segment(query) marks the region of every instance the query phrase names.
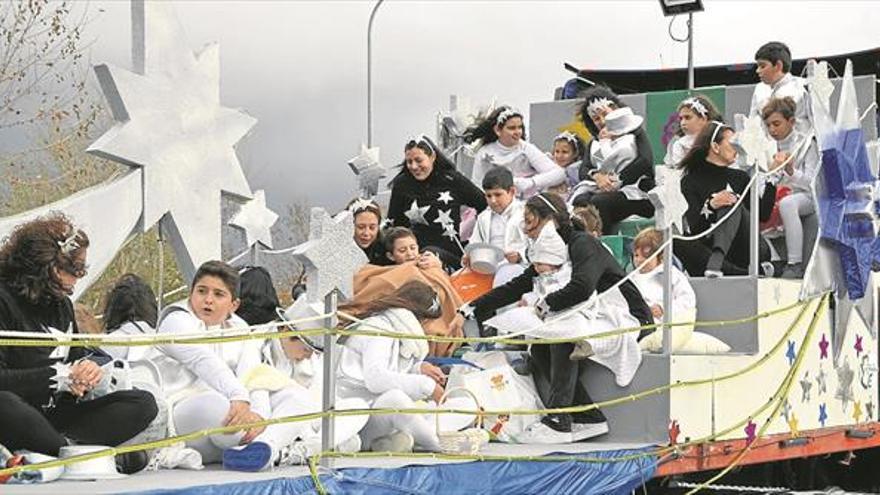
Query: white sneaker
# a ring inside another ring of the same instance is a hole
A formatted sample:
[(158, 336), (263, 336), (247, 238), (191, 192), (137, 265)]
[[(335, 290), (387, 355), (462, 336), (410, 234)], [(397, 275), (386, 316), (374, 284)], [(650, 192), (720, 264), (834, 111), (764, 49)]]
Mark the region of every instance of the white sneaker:
[(555, 430), (542, 422), (539, 421), (529, 426), (521, 433), (515, 436), (516, 443), (526, 444), (559, 444), (572, 443), (572, 432), (562, 432)]
[(572, 423), (572, 441), (576, 442), (602, 435), (608, 433), (609, 430), (608, 423), (604, 421), (600, 423)]
[(277, 465), (282, 466), (307, 465), (309, 458), (321, 451), (320, 443), (316, 444), (312, 442), (300, 441), (296, 441), (281, 449)]
[(394, 433), (374, 439), (370, 447), (373, 452), (388, 452), (403, 453), (412, 452), (415, 444), (413, 436), (407, 432), (397, 431)]
[(356, 434), (336, 446), (336, 451), (343, 453), (350, 453), (359, 452), (362, 447), (362, 442), (360, 436)]

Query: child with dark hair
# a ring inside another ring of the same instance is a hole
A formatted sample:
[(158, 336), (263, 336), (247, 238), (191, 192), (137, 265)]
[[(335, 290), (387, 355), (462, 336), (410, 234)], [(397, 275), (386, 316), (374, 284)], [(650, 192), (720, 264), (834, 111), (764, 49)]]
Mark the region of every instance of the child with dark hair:
[(361, 198), (357, 198), (349, 202), (346, 208), (352, 215), (354, 226), (354, 240), (367, 257), (370, 264), (385, 266), (393, 263), (387, 258), (381, 231), (382, 219), (381, 209), (375, 201)]
[(678, 106), (679, 127), (675, 137), (668, 143), (667, 152), (664, 158), (664, 163), (669, 166), (677, 166), (686, 155), (692, 146), (695, 138), (711, 121), (722, 121), (723, 117), (716, 108), (712, 101), (707, 96), (700, 94), (695, 94), (683, 100)]
[[(339, 361), (337, 380), (337, 392), (340, 398), (359, 398), (367, 401), (372, 409), (403, 409), (416, 407), (415, 401), (429, 398), (438, 403), (444, 391), (446, 376), (439, 368), (425, 361), (429, 353), (429, 344), (424, 340), (352, 335), (345, 341)], [(339, 310), (359, 320), (355, 327), (370, 331), (376, 330), (424, 336), (423, 323), (439, 318), (442, 314), (440, 300), (436, 292), (427, 284), (417, 281), (409, 281), (391, 293), (375, 299), (341, 306)], [(366, 449), (377, 451), (408, 452), (416, 448), (435, 452), (441, 450), (433, 423), (423, 416), (410, 414), (370, 415), (361, 435), (362, 444)]]
[(405, 157), (401, 170), (391, 183), (391, 193), (388, 216), (396, 226), (410, 228), (422, 246), (438, 254), (444, 266), (458, 270), (463, 252), (457, 238), (460, 226), (462, 206), (470, 206), (479, 212), (486, 208), (486, 201), (480, 189), (455, 169), (451, 161), (424, 134), (408, 141), (404, 147)]
[(803, 133), (809, 132), (810, 126), (807, 107), (808, 103), (805, 97), (805, 87), (802, 79), (791, 74), (792, 55), (788, 46), (781, 42), (772, 41), (763, 45), (755, 52), (756, 73), (761, 81), (756, 85), (751, 101), (749, 115), (761, 117), (764, 106), (772, 98), (791, 97), (796, 104), (796, 112), (795, 116), (797, 129)]
[(552, 192), (560, 195), (564, 198), (568, 198), (571, 190), (579, 181), (579, 169), (585, 148), (585, 145), (578, 136), (568, 131), (564, 131), (556, 136), (553, 141), (552, 158), (557, 165), (565, 170), (566, 174), (566, 180), (561, 184), (547, 188), (547, 192)]
[[(593, 203), (598, 209), (603, 221), (603, 235), (616, 233), (618, 222), (633, 215), (649, 218), (654, 215), (654, 208), (646, 194), (654, 187), (654, 176), (653, 155), (648, 137), (641, 123), (634, 125), (641, 118), (630, 113), (622, 114), (618, 111), (626, 107), (617, 96), (606, 87), (596, 85), (587, 91), (579, 113), (582, 122), (593, 136), (589, 151), (585, 152), (579, 172), (579, 179), (585, 188), (583, 192), (573, 191), (571, 202), (575, 207)], [(603, 149), (603, 137), (607, 142), (612, 137), (607, 129), (606, 118), (611, 115), (623, 125), (622, 130), (628, 130)], [(611, 167), (601, 168), (593, 157), (607, 158)]]
[[(0, 346), (0, 443), (11, 450), (24, 450), (57, 456), (60, 448), (72, 442), (116, 446), (144, 430), (157, 414), (156, 403), (150, 393), (140, 390), (121, 390), (95, 398), (87, 397), (106, 375), (94, 350), (85, 347), (49, 346), (37, 347)], [(89, 237), (62, 214), (52, 213), (17, 226), (0, 246), (0, 329), (16, 332), (36, 332), (50, 334), (79, 333), (70, 296), (77, 282), (86, 275)], [(143, 460), (137, 465), (127, 463), (129, 473), (143, 468), (147, 463), (143, 454), (137, 454)]]
[[(643, 325), (652, 322), (651, 313), (634, 284), (624, 281), (617, 290), (610, 289), (626, 275), (599, 240), (583, 232), (583, 226), (579, 219), (570, 217), (563, 200), (553, 193), (542, 193), (529, 199), (525, 205), (524, 216), (525, 233), (532, 241), (528, 251), (532, 265), (520, 276), (480, 297), (462, 310), (465, 314), (472, 312), (479, 322), (484, 322), (495, 314), (498, 309), (516, 302), (525, 294), (542, 285), (547, 286), (541, 279), (546, 273), (558, 279), (549, 284), (560, 287), (543, 296), (535, 305), (538, 317), (554, 316), (597, 296), (602, 298), (602, 304), (551, 319), (531, 330), (528, 335), (540, 338), (559, 338), (584, 337), (610, 329)], [(545, 406), (549, 409), (591, 404), (592, 400), (578, 377), (582, 365), (576, 359), (587, 356), (612, 370), (621, 386), (629, 384), (642, 359), (634, 333), (609, 338), (585, 340), (588, 352), (575, 353), (575, 344), (563, 343), (531, 346), (531, 369)], [(566, 443), (603, 434), (609, 430), (604, 416), (597, 408), (583, 414), (550, 414), (528, 428), (516, 440), (526, 443)], [(570, 262), (570, 275), (567, 282), (558, 278), (566, 275), (546, 267), (562, 266)], [(513, 310), (501, 316), (516, 315)]]
[(781, 179), (777, 186), (790, 188), (791, 193), (779, 200), (778, 206), (784, 229), (787, 258), (787, 262), (782, 274), (782, 278), (791, 279), (802, 279), (805, 271), (804, 258), (804, 235), (802, 218), (815, 212), (814, 200), (811, 185), (820, 167), (820, 157), (814, 134), (805, 135), (796, 129), (796, 103), (791, 97), (783, 98), (771, 98), (763, 108), (762, 119), (769, 134), (777, 143), (777, 152), (774, 156), (773, 169), (785, 165), (779, 173)]
[[(112, 333), (118, 335), (146, 335), (155, 334), (158, 315), (157, 300), (155, 295), (150, 286), (139, 276), (130, 273), (122, 276), (108, 293), (103, 313), (105, 330), (108, 334)], [(142, 359), (150, 349), (149, 347), (104, 346), (103, 350), (115, 358), (133, 361)]]
[(472, 182), (480, 185), (485, 174), (494, 167), (505, 167), (513, 173), (515, 186), (520, 197), (529, 197), (548, 188), (566, 182), (565, 171), (558, 166), (536, 146), (526, 140), (523, 116), (519, 111), (507, 106), (501, 106), (464, 132), (464, 140), (468, 143), (480, 142), (480, 146), (474, 159)]
[(258, 325), (271, 322), (277, 319), (276, 309), (281, 306), (270, 273), (263, 266), (246, 266), (240, 272), (240, 304), (235, 313), (249, 325)]
[[(526, 242), (524, 235), (519, 226), (522, 217), (523, 203), (516, 198), (516, 190), (513, 184), (513, 176), (509, 168), (495, 167), (487, 172), (483, 178), (482, 186), (489, 207), (478, 215), (472, 235), (469, 240), (470, 244), (486, 243), (501, 249), (506, 259), (496, 272), (496, 281), (506, 281), (522, 272)], [(462, 260), (462, 265), (466, 267), (470, 265), (470, 258), (466, 253)]]

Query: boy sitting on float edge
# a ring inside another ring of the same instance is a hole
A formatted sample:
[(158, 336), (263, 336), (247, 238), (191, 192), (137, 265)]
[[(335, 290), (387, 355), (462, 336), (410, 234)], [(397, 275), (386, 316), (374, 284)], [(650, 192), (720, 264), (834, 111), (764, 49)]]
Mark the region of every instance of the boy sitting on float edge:
[[(479, 214), (468, 244), (483, 243), (491, 244), (504, 252), (505, 261), (500, 264), (495, 275), (493, 287), (503, 284), (524, 271), (524, 253), (526, 246), (525, 236), (519, 225), (523, 217), (523, 203), (516, 198), (516, 191), (511, 171), (503, 167), (494, 167), (485, 174), (482, 181), (482, 186), (489, 207)], [(465, 254), (462, 259), (462, 266), (470, 267), (469, 255)]]
[(751, 102), (749, 116), (760, 116), (765, 105), (772, 98), (791, 97), (796, 104), (797, 110), (795, 116), (797, 130), (803, 133), (809, 132), (810, 124), (807, 109), (807, 103), (803, 81), (800, 77), (795, 77), (790, 73), (792, 61), (790, 49), (783, 43), (774, 41), (762, 45), (755, 54), (755, 60), (757, 65), (756, 72), (760, 80), (755, 88)]

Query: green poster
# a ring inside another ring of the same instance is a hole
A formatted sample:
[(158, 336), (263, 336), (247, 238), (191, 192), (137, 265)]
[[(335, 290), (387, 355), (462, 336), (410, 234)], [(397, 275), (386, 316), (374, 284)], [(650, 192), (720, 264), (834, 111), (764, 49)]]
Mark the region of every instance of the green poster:
[[(653, 151), (655, 164), (662, 163), (669, 143), (678, 129), (678, 121), (677, 108), (681, 101), (688, 97), (691, 92), (687, 90), (676, 90), (672, 91), (650, 93), (646, 93), (646, 128)], [(725, 115), (725, 87), (721, 86), (698, 88), (693, 92), (707, 96), (715, 105), (721, 115)]]

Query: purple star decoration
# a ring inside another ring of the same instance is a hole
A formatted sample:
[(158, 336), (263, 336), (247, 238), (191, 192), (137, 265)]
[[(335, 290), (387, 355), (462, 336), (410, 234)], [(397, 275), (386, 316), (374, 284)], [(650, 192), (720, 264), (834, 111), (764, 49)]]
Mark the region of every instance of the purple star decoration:
[(859, 335), (856, 336), (856, 341), (854, 345), (854, 349), (856, 350), (857, 354), (857, 356), (860, 356), (861, 352), (863, 352), (863, 337)]
[(825, 403), (823, 403), (819, 405), (819, 416), (818, 420), (823, 428), (825, 426), (828, 417), (827, 414), (827, 410), (826, 412), (827, 407)]
[(790, 340), (787, 343), (787, 351), (785, 355), (789, 362), (790, 367), (796, 358), (795, 343), (794, 341)]
[(823, 332), (820, 342), (818, 343), (820, 350), (820, 359), (824, 359), (828, 358), (828, 349), (829, 343), (824, 333)]
[(824, 181), (824, 194), (818, 198), (820, 217), (820, 236), (833, 243), (838, 254), (849, 300), (857, 300), (864, 297), (873, 260), (880, 262), (880, 243), (874, 231), (872, 211), (876, 214), (880, 210), (872, 195), (876, 179), (872, 174), (861, 128), (837, 131), (829, 140), (831, 146), (822, 151), (822, 170)]
[(751, 444), (756, 438), (756, 424), (750, 419), (744, 430), (746, 437), (747, 444)]

